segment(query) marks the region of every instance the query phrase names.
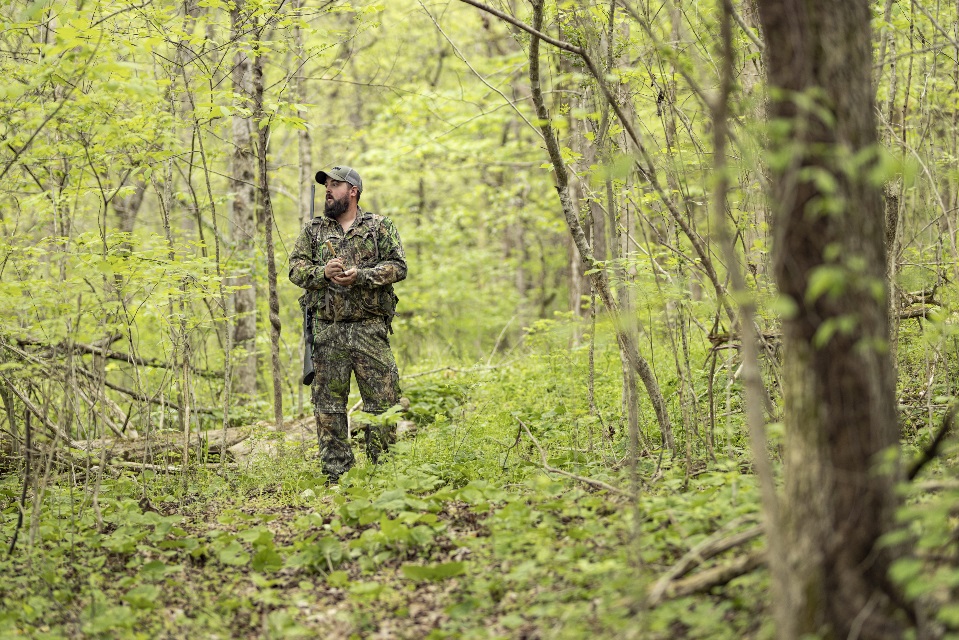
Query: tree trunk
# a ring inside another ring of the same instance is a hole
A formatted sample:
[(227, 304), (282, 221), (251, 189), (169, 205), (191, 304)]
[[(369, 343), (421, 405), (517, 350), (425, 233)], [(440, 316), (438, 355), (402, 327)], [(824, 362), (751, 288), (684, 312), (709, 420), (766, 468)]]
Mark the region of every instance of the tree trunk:
[(147, 182), (141, 178), (136, 178), (134, 186), (134, 190), (131, 194), (124, 196), (117, 195), (112, 199), (111, 203), (118, 217), (118, 226), (120, 231), (132, 234), (135, 226), (136, 217), (142, 204), (146, 190)]
[[(256, 394), (256, 293), (253, 267), (256, 259), (255, 242), (256, 227), (255, 214), (256, 175), (255, 160), (251, 140), (255, 125), (251, 117), (239, 114), (232, 117), (232, 130), (234, 146), (230, 187), (233, 194), (232, 213), (233, 232), (237, 258), (247, 273), (234, 278), (232, 284), (241, 288), (234, 293), (234, 309), (235, 317), (233, 345), (242, 351), (235, 367), (235, 377), (238, 393), (251, 397)], [(252, 95), (251, 63), (246, 53), (241, 50), (235, 54), (232, 76), (235, 95), (242, 97), (239, 106), (249, 108)], [(245, 17), (239, 4), (231, 12), (233, 39), (239, 39), (245, 27)]]
[[(312, 140), (309, 128), (303, 127), (297, 131), (300, 175), (299, 186), (300, 217), (303, 225), (308, 224), (313, 214), (314, 200), (314, 174), (312, 160)], [(298, 67), (293, 84), (297, 102), (302, 105), (307, 102), (306, 82), (304, 78), (307, 74), (303, 67)], [(298, 65), (305, 65), (306, 59), (301, 28), (297, 24), (294, 28), (295, 60)], [(297, 414), (302, 413), (304, 404), (304, 385), (297, 383)], [(295, 19), (299, 19), (303, 4), (303, 0), (294, 0), (293, 7)], [(304, 352), (305, 333), (301, 331), (299, 354)], [(298, 116), (306, 120), (308, 116), (307, 110), (298, 111)], [(419, 222), (420, 216), (415, 218)]]
[(785, 490), (781, 519), (785, 572), (778, 584), (779, 637), (791, 639), (811, 634), (821, 638), (899, 638), (904, 631), (885, 587), (890, 550), (876, 544), (891, 523), (895, 505), (892, 470), (877, 467), (884, 452), (896, 457), (897, 435), (893, 370), (889, 356), (883, 210), (880, 189), (862, 170), (850, 171), (851, 157), (878, 148), (871, 77), (870, 3), (866, 0), (759, 0), (757, 4), (765, 38), (770, 99), (769, 118), (791, 124), (789, 134), (771, 139), (774, 154), (790, 158), (789, 164), (772, 167), (772, 194), (775, 239), (774, 270), (780, 292), (794, 301), (796, 312), (784, 320)]
[(262, 36), (262, 27), (257, 33), (253, 71), (254, 99), (256, 121), (262, 123), (258, 127), (258, 139), (257, 148), (259, 201), (261, 212), (261, 221), (264, 229), (267, 260), (268, 293), (271, 348), (271, 364), (273, 387), (274, 422), (277, 428), (283, 428), (282, 391), (283, 376), (280, 361), (280, 336), (281, 330), (273, 233), (274, 220), (268, 173), (268, 151), (270, 128), (264, 108), (264, 90), (263, 53), (260, 43)]

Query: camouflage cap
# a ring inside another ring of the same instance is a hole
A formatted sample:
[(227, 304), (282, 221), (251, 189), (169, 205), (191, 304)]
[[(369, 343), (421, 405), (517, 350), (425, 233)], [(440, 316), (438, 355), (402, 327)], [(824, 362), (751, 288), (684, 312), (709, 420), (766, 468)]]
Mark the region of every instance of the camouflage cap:
[(358, 188), (360, 194), (363, 189), (363, 183), (361, 178), (357, 171), (347, 166), (340, 165), (334, 166), (328, 171), (318, 171), (315, 176), (316, 182), (324, 186), (329, 179), (346, 182)]

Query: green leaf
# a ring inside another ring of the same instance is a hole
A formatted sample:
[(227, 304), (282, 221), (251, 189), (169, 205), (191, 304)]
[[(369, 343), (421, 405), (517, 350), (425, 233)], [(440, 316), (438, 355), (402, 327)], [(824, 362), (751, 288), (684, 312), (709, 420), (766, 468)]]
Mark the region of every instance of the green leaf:
[(465, 574), (465, 563), (461, 562), (450, 562), (432, 565), (424, 565), (404, 564), (401, 569), (402, 572), (405, 577), (415, 581), (439, 581)]
[(339, 570), (331, 572), (327, 577), (325, 582), (332, 587), (339, 588), (346, 587), (349, 583), (349, 577), (346, 571)]
[(264, 572), (273, 572), (277, 571), (283, 567), (283, 558), (273, 548), (265, 547), (258, 550), (254, 555), (252, 559), (252, 567), (255, 571)]
[(127, 592), (122, 599), (137, 609), (153, 609), (156, 605), (156, 601), (160, 594), (160, 590), (156, 585), (148, 584), (142, 584)]
[(834, 297), (841, 295), (845, 288), (848, 277), (847, 271), (840, 266), (832, 265), (825, 265), (813, 269), (810, 275), (805, 298), (807, 302), (814, 302), (824, 295), (827, 294)]
[(240, 543), (234, 540), (229, 544), (218, 552), (218, 558), (222, 563), (233, 566), (242, 566), (247, 564), (250, 560), (250, 555), (245, 551)]

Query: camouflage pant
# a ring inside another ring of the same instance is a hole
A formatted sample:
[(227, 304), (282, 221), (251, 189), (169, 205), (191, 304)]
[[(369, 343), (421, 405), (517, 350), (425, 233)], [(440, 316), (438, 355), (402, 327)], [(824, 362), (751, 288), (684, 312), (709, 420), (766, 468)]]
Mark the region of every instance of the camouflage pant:
[[(332, 323), (320, 320), (314, 322), (314, 365), (316, 374), (312, 384), (312, 400), (316, 417), (320, 452), (325, 473), (334, 480), (351, 468), (355, 461), (349, 441), (346, 415), (351, 373), (355, 376), (364, 405), (364, 411), (373, 414), (381, 413), (399, 401), (398, 370), (390, 347), (386, 324), (382, 318), (373, 318), (365, 321)], [(388, 427), (367, 426), (366, 431), (367, 454), (374, 463), (393, 441), (393, 435)]]

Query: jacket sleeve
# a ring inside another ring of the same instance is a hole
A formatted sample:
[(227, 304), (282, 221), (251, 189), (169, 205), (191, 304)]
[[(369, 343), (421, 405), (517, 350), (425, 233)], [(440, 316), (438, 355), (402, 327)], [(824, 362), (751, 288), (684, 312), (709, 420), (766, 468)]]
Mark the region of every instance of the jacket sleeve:
[(296, 285), (304, 289), (322, 291), (326, 289), (328, 284), (324, 276), (325, 265), (315, 261), (313, 255), (312, 234), (311, 225), (307, 225), (301, 232), (290, 255), (290, 264), (289, 279)]
[(404, 280), (407, 275), (407, 266), (403, 249), (398, 232), (389, 218), (384, 218), (379, 226), (377, 238), (380, 259), (376, 265), (370, 268), (363, 268), (358, 270), (356, 283), (361, 286), (372, 287), (380, 287)]

